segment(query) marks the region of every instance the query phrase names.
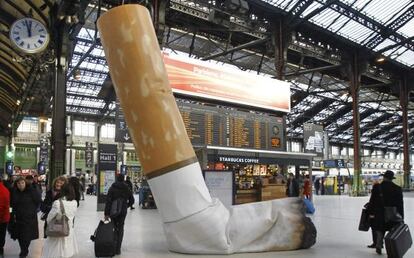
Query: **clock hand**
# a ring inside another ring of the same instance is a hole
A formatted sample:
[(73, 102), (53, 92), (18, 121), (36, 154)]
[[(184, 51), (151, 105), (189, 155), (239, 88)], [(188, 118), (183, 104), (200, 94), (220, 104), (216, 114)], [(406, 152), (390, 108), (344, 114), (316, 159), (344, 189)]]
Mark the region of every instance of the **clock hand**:
[(31, 37), (32, 35), (32, 28), (31, 30), (32, 26), (32, 21), (28, 21), (29, 27), (28, 35), (29, 34), (28, 36)]
[(24, 22), (26, 26), (28, 34), (28, 37), (31, 37), (31, 34), (29, 26), (27, 20), (24, 21)]

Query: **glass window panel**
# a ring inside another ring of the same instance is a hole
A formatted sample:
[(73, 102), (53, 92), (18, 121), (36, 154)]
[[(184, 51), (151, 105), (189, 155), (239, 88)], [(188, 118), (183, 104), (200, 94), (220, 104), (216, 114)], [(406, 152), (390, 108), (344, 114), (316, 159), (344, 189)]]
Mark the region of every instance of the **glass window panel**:
[(338, 33), (339, 33), (354, 40), (359, 43), (361, 43), (365, 38), (373, 33), (374, 32), (370, 29), (352, 20), (351, 19), (344, 27), (340, 29)]
[(411, 19), (411, 20), (398, 30), (397, 32), (399, 32), (406, 35), (410, 37), (413, 36), (414, 36), (414, 19)]
[(375, 0), (377, 1), (373, 1), (363, 9), (363, 11), (372, 17), (379, 21), (384, 22), (388, 21), (394, 14), (399, 14), (404, 11), (408, 7), (405, 7), (411, 0), (395, 0), (391, 1), (387, 0)]

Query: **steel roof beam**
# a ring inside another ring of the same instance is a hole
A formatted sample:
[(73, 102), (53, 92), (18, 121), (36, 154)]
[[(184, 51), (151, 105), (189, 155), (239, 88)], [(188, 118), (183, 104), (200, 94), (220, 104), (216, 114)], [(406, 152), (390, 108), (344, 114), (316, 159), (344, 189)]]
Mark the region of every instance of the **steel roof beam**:
[[(386, 25), (387, 30), (386, 32), (377, 34), (366, 43), (365, 46), (371, 49), (373, 49), (386, 39), (392, 32), (395, 32), (402, 27), (408, 23), (414, 16), (414, 6), (411, 6), (410, 8), (406, 10), (403, 14), (398, 17), (389, 24)], [(408, 3), (411, 4), (413, 3)]]
[(314, 106), (307, 110), (303, 112), (303, 114), (298, 116), (295, 120), (290, 123), (289, 126), (292, 129), (297, 127), (301, 124), (303, 124), (308, 121), (312, 119), (313, 117), (324, 109), (326, 108), (335, 101), (335, 99), (325, 98), (315, 104)]
[(104, 103), (105, 101), (105, 100), (100, 98), (88, 95), (84, 95), (78, 94), (68, 93), (67, 96), (67, 98), (76, 100), (96, 102), (96, 101)]
[(328, 126), (337, 120), (341, 117), (348, 113), (352, 110), (352, 106), (351, 103), (347, 103), (346, 105), (340, 108), (340, 109), (333, 113), (325, 119), (324, 118), (323, 123), (325, 127)]
[[(408, 39), (395, 31), (393, 31), (372, 18), (365, 15), (343, 3), (340, 0), (330, 5), (331, 8), (337, 12), (357, 22), (374, 31), (378, 33), (388, 33), (390, 39), (398, 43)], [(406, 47), (413, 51), (414, 51), (414, 42), (407, 42), (403, 44)]]
[(205, 61), (229, 54), (239, 50), (245, 49), (251, 47), (261, 44), (262, 44), (270, 40), (269, 38), (263, 38), (265, 39), (260, 39), (254, 40), (250, 42), (243, 44), (242, 44), (238, 46), (224, 51), (219, 53), (213, 54), (212, 55), (201, 58), (201, 60)]
[[(299, 20), (298, 20), (292, 24), (292, 27), (295, 27), (299, 25), (303, 22), (308, 20), (317, 15), (326, 9), (330, 7), (330, 5), (338, 1), (339, 0), (328, 0), (325, 4), (318, 8), (314, 10), (301, 19)], [(306, 7), (307, 8), (303, 10), (302, 13), (308, 8)], [(300, 2), (306, 2), (304, 1), (297, 1)], [(312, 0), (311, 2), (313, 2)]]
[[(336, 133), (342, 133), (352, 127), (353, 123), (353, 119), (349, 119), (348, 121), (341, 125), (336, 129)], [(371, 115), (374, 111), (369, 109), (368, 109), (361, 113), (360, 114), (360, 121), (361, 121)]]
[(389, 113), (382, 113), (384, 114), (367, 123), (362, 126), (361, 127), (361, 135), (362, 135), (373, 127), (377, 127), (380, 124), (393, 116), (393, 114)]
[(313, 0), (305, 0), (301, 1), (297, 1), (295, 5), (290, 9), (289, 14), (293, 17), (289, 20), (292, 22), (296, 23), (298, 18), (300, 18), (300, 15), (315, 1)]
[(402, 122), (402, 118), (400, 117), (399, 116), (398, 120), (391, 124), (382, 126), (382, 128), (376, 131), (371, 134), (366, 136), (367, 137), (371, 138), (369, 139), (374, 139), (378, 137), (378, 136), (386, 133), (390, 131), (389, 130), (400, 124)]
[(71, 71), (67, 74), (67, 78), (70, 78), (79, 67), (86, 58), (90, 56), (89, 55), (95, 47), (96, 43), (93, 43), (90, 47), (81, 57), (78, 61), (76, 65), (72, 67)]
[(335, 64), (337, 65), (332, 65), (320, 67), (315, 68), (305, 69), (299, 70), (295, 72), (287, 73), (284, 75), (287, 77), (300, 75), (309, 73), (318, 72), (339, 68), (343, 65), (339, 64)]
[(361, 89), (374, 88), (381, 88), (387, 86), (391, 86), (394, 84), (392, 83), (379, 83), (377, 84), (369, 84), (361, 85), (360, 87)]

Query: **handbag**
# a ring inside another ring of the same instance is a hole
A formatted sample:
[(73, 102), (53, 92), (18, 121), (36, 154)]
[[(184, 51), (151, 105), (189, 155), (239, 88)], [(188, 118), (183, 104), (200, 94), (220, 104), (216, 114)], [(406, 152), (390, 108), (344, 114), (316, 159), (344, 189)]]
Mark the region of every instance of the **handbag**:
[(111, 205), (110, 216), (111, 218), (115, 218), (119, 216), (122, 212), (123, 200), (122, 198), (115, 199), (117, 200), (112, 201)]
[(10, 216), (10, 220), (7, 226), (7, 230), (10, 235), (10, 237), (12, 240), (16, 240), (18, 235), (17, 223), (16, 219), (16, 215), (13, 213), (11, 213)]
[(369, 214), (367, 209), (365, 208), (363, 208), (361, 214), (358, 230), (361, 231), (368, 231), (370, 227)]
[(50, 237), (65, 237), (69, 235), (70, 228), (69, 227), (69, 220), (67, 216), (66, 215), (62, 199), (59, 199), (60, 205), (60, 209), (62, 214), (56, 214), (56, 215), (47, 225), (46, 231), (46, 235)]

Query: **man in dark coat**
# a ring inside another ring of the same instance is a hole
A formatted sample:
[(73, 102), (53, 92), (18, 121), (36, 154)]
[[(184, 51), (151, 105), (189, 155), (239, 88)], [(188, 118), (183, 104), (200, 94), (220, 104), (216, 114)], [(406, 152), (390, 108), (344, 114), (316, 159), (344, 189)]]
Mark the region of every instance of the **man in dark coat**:
[(392, 222), (385, 223), (384, 214), (384, 207), (395, 207), (400, 215), (404, 218), (404, 210), (402, 189), (391, 181), (394, 179), (394, 172), (387, 170), (383, 175), (383, 182), (380, 184), (375, 184), (373, 187), (368, 207), (368, 211), (372, 220), (373, 224), (371, 225), (372, 229), (376, 231), (377, 237), (376, 247), (376, 251), (378, 254), (382, 254), (383, 239), (386, 231), (388, 231), (396, 224)]
[[(124, 175), (119, 175), (116, 180), (111, 186), (108, 192), (107, 198), (105, 206), (105, 219), (111, 218), (114, 224), (115, 234), (115, 239), (116, 247), (115, 252), (118, 256), (121, 252), (121, 247), (123, 238), (124, 230), (124, 223), (127, 213), (128, 207), (131, 207), (134, 203), (134, 199), (133, 195), (128, 186), (124, 181)], [(114, 203), (118, 199), (122, 199), (122, 209), (119, 215), (115, 217), (111, 217), (111, 210), (113, 201)]]
[(286, 193), (288, 197), (298, 197), (299, 195), (299, 185), (298, 180), (294, 177), (293, 173), (289, 173), (289, 177), (287, 181), (287, 186)]
[(23, 258), (27, 257), (28, 253), (28, 249), (31, 241), (38, 238), (39, 236), (37, 213), (37, 209), (39, 206), (41, 201), (41, 197), (36, 191), (33, 187), (27, 186), (24, 178), (20, 177), (15, 181), (16, 187), (12, 192), (11, 201), (12, 213), (14, 214), (16, 221), (17, 237), (20, 247), (21, 251), (19, 257)]

